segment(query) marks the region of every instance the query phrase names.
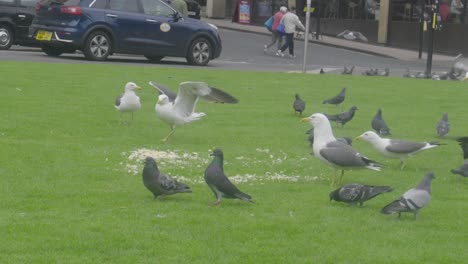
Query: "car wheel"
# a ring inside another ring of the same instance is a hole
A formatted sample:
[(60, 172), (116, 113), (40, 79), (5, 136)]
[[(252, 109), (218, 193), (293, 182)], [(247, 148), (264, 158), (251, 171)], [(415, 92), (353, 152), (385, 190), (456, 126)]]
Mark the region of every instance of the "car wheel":
[(158, 56), (148, 55), (144, 55), (149, 61), (154, 62), (159, 62), (165, 57), (163, 56)]
[(207, 64), (212, 56), (212, 49), (211, 44), (207, 39), (203, 38), (197, 38), (191, 44), (186, 58), (189, 64), (200, 66), (203, 66)]
[(90, 34), (87, 39), (83, 48), (83, 52), (86, 58), (90, 60), (103, 61), (107, 59), (111, 52), (112, 42), (109, 36), (105, 32), (99, 31), (95, 31)]
[(11, 30), (9, 26), (4, 25), (0, 25), (0, 50), (6, 50), (10, 48), (13, 43), (13, 35)]
[(63, 52), (62, 48), (50, 46), (48, 45), (44, 45), (44, 43), (41, 47), (42, 51), (48, 55), (49, 56), (60, 56)]

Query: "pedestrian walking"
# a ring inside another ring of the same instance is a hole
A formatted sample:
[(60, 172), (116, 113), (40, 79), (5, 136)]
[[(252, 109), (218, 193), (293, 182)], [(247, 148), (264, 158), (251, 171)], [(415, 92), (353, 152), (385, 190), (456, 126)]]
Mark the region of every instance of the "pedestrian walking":
[(264, 53), (266, 53), (270, 47), (277, 43), (277, 51), (281, 48), (283, 40), (283, 36), (278, 32), (277, 33), (277, 28), (283, 16), (287, 11), (287, 7), (283, 6), (281, 6), (278, 12), (274, 14), (273, 19), (272, 30), (271, 41), (269, 44), (265, 44), (264, 47)]
[(281, 48), (277, 51), (276, 56), (283, 57), (284, 57), (284, 53), (283, 52), (287, 49), (289, 49), (289, 55), (291, 58), (295, 58), (296, 56), (294, 52), (294, 34), (296, 30), (297, 29), (302, 31), (306, 31), (304, 26), (301, 22), (296, 14), (295, 15), (296, 11), (295, 7), (291, 7), (291, 10), (285, 14), (284, 15), (281, 22), (282, 23), (284, 24), (285, 38), (285, 42)]

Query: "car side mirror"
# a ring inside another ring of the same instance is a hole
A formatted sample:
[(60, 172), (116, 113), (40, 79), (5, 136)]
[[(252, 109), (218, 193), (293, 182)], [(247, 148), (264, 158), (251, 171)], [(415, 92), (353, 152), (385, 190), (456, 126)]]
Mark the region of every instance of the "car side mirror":
[(177, 21), (183, 18), (178, 11), (176, 11), (173, 13), (173, 17), (175, 21)]

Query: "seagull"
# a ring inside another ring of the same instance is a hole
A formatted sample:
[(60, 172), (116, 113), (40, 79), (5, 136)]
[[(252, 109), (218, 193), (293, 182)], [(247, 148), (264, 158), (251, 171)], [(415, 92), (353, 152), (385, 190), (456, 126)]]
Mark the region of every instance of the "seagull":
[(323, 101), (323, 104), (334, 104), (336, 106), (340, 104), (345, 100), (346, 92), (347, 88), (345, 86), (341, 91), (340, 93), (333, 97), (329, 99)]
[(419, 185), (409, 190), (402, 195), (399, 199), (394, 201), (382, 208), (381, 213), (385, 214), (389, 214), (398, 213), (398, 217), (400, 218), (402, 212), (413, 212), (416, 220), (418, 218), (419, 210), (424, 207), (430, 202), (431, 198), (431, 185), (432, 179), (435, 179), (434, 173), (428, 172), (423, 178)]
[(384, 193), (393, 191), (392, 187), (386, 186), (373, 186), (355, 183), (342, 186), (334, 191), (330, 192), (329, 197), (330, 197), (330, 201), (334, 200), (340, 202), (350, 203), (351, 205), (355, 205), (358, 203), (362, 206), (364, 202), (369, 200), (379, 195)]
[(360, 40), (364, 42), (368, 42), (368, 40), (362, 33), (355, 31), (345, 30), (337, 35), (337, 37), (342, 37), (348, 40)]
[(380, 135), (387, 136), (385, 135), (390, 135), (390, 130), (386, 123), (382, 118), (382, 111), (379, 107), (377, 114), (376, 114), (371, 122), (371, 127)]
[(352, 75), (353, 71), (355, 67), (354, 64), (352, 67), (348, 69), (345, 65), (344, 68), (344, 69), (342, 73), (344, 75)]
[(395, 139), (381, 138), (379, 135), (372, 131), (367, 131), (362, 134), (355, 139), (359, 140), (363, 140), (368, 142), (379, 152), (383, 155), (390, 158), (399, 158), (401, 162), (400, 169), (403, 169), (405, 165), (404, 159), (412, 156), (422, 151), (440, 146), (441, 144), (434, 142), (416, 142), (406, 141)]
[(413, 74), (411, 74), (409, 68), (407, 68), (405, 73), (403, 75), (404, 78), (414, 78), (417, 77)]
[(195, 112), (195, 108), (199, 98), (203, 99), (210, 102), (219, 103), (225, 103), (234, 104), (239, 103), (237, 99), (225, 92), (216, 88), (210, 87), (205, 82), (182, 82), (179, 86), (179, 90), (177, 95), (173, 92), (163, 85), (150, 81), (149, 84), (155, 88), (160, 94), (155, 109), (157, 114), (160, 119), (170, 125), (172, 131), (161, 141), (165, 142), (174, 133), (176, 126), (178, 126), (198, 120), (207, 114), (200, 112)]
[(448, 133), (450, 130), (450, 124), (448, 121), (448, 114), (446, 113), (444, 113), (441, 120), (438, 121), (436, 129), (439, 137), (443, 137), (448, 134)]
[(389, 76), (390, 72), (389, 68), (385, 68), (382, 72), (378, 72), (378, 71), (377, 69), (377, 74), (380, 76), (385, 76), (385, 77)]
[(148, 157), (145, 159), (145, 163), (142, 176), (143, 176), (143, 182), (146, 188), (153, 193), (154, 197), (157, 198), (158, 196), (162, 198), (167, 195), (171, 195), (177, 193), (191, 193), (192, 191), (190, 187), (174, 179), (167, 175), (160, 172), (156, 162), (152, 157)]
[(299, 115), (302, 115), (302, 113), (305, 109), (305, 102), (300, 98), (299, 94), (295, 94), (295, 100), (293, 104), (293, 106), (295, 113), (299, 113)]
[(458, 174), (464, 177), (468, 177), (468, 137), (460, 137), (462, 138), (458, 138), (457, 140), (462, 149), (463, 153), (464, 163), (463, 165), (450, 171), (454, 174)]
[(354, 117), (355, 113), (358, 109), (356, 106), (352, 106), (349, 110), (349, 111), (339, 113), (339, 114), (332, 115), (324, 114), (330, 121), (335, 121), (336, 123), (340, 123), (342, 127)]
[[(310, 129), (306, 131), (306, 134), (310, 135), (308, 136), (309, 146), (313, 147), (314, 137), (314, 130), (315, 129), (311, 128)], [(336, 138), (336, 140), (342, 142), (351, 146), (352, 146), (352, 139), (348, 137), (343, 137), (339, 138)]]
[[(330, 123), (326, 116), (320, 113), (315, 113), (309, 117), (302, 119), (302, 122), (308, 122), (314, 126), (314, 137), (313, 150), (314, 156), (318, 157), (323, 162), (330, 166), (334, 169), (334, 176), (332, 180), (332, 185), (341, 182), (345, 169), (350, 169), (365, 168), (377, 171), (381, 169), (381, 164), (369, 159), (358, 152), (350, 146), (342, 142), (340, 142), (334, 137)], [(341, 170), (340, 180), (336, 183), (336, 178), (337, 170)]]
[(462, 81), (468, 81), (468, 72), (466, 72), (465, 76)]
[(223, 164), (223, 153), (221, 149), (216, 149), (209, 155), (214, 157), (214, 158), (210, 165), (206, 168), (204, 176), (205, 181), (216, 197), (216, 201), (213, 202), (212, 205), (219, 205), (223, 197), (227, 198), (238, 199), (248, 202), (253, 203), (251, 196), (247, 194), (242, 192), (233, 184), (231, 182), (224, 173)]
[(141, 105), (139, 96), (135, 93), (136, 90), (140, 90), (143, 89), (136, 84), (132, 82), (128, 82), (125, 86), (124, 91), (124, 93), (118, 96), (115, 101), (115, 107), (121, 114), (121, 121), (122, 119), (122, 114), (125, 113), (130, 112), (133, 120), (133, 113), (140, 109)]

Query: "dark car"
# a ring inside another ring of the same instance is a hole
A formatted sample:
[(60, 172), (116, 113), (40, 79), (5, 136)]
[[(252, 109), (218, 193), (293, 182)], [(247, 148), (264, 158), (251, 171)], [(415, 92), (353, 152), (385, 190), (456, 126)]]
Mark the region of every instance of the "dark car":
[(34, 45), (34, 41), (29, 34), (29, 27), (31, 24), (34, 17), (36, 4), (37, 0), (0, 0), (0, 50), (5, 50), (10, 48), (12, 44), (27, 45)]
[(197, 20), (189, 18), (183, 18), (169, 5), (161, 0), (41, 0), (36, 6), (36, 16), (31, 27), (31, 35), (41, 43), (42, 50), (48, 55), (55, 56), (80, 50), (84, 53), (85, 57), (90, 60), (106, 60), (109, 55), (116, 53), (143, 55), (151, 61), (160, 61), (164, 56), (179, 57), (185, 57), (190, 64), (197, 65), (205, 65), (211, 60), (219, 57), (222, 49), (220, 37), (216, 26)]

